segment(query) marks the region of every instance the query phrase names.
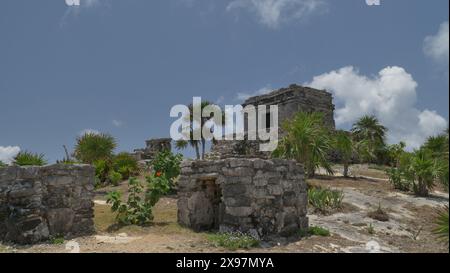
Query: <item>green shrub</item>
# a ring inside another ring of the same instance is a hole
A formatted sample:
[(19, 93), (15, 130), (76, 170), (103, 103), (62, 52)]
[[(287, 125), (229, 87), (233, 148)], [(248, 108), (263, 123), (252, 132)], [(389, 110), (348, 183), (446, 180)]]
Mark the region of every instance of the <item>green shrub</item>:
[(126, 203), (122, 202), (122, 197), (120, 192), (114, 191), (109, 193), (107, 199), (107, 203), (112, 205), (111, 210), (117, 213), (116, 218), (119, 224), (128, 225), (144, 225), (153, 220), (153, 215), (152, 210), (161, 197), (169, 192), (170, 188), (169, 181), (165, 177), (152, 175), (152, 176), (147, 177), (147, 188), (144, 192), (144, 185), (138, 180), (132, 177), (129, 181), (129, 195)]
[(118, 186), (121, 181), (123, 180), (122, 175), (118, 172), (112, 171), (110, 172), (108, 177), (111, 184), (115, 186)]
[(121, 174), (123, 179), (125, 180), (129, 179), (129, 177), (137, 174), (138, 172), (138, 163), (136, 159), (128, 153), (124, 152), (118, 154), (114, 156), (112, 164), (115, 171)]
[(0, 162), (0, 168), (5, 167), (9, 166), (5, 163), (1, 161)]
[(65, 240), (63, 236), (58, 236), (50, 238), (50, 240), (51, 244), (56, 245), (60, 245), (64, 244)]
[(399, 168), (398, 168), (393, 167), (387, 170), (386, 171), (387, 176), (388, 175), (390, 183), (392, 184), (395, 189), (402, 191), (410, 191), (411, 187), (411, 183), (407, 180), (404, 179), (404, 176), (402, 172)]
[(115, 138), (107, 134), (86, 133), (82, 136), (77, 138), (77, 143), (75, 147), (74, 157), (82, 163), (91, 164), (99, 160), (107, 160), (112, 158), (113, 152), (117, 145)]
[(313, 235), (318, 236), (327, 237), (331, 235), (329, 230), (326, 229), (321, 227), (315, 226), (311, 227), (308, 230), (309, 235)]
[(341, 191), (327, 189), (323, 189), (319, 187), (311, 187), (308, 191), (308, 201), (311, 206), (323, 213), (325, 213), (331, 210), (338, 209), (342, 207), (342, 202), (344, 198), (344, 193)]
[(153, 169), (156, 174), (164, 176), (168, 180), (170, 185), (172, 189), (174, 185), (174, 179), (179, 176), (181, 170), (180, 166), (182, 159), (182, 155), (178, 154), (176, 155), (167, 150), (161, 152), (156, 155), (155, 159), (151, 162)]
[(47, 162), (44, 158), (44, 154), (38, 154), (25, 151), (23, 152), (19, 152), (14, 159), (13, 164), (19, 166), (43, 166), (47, 164)]
[(437, 227), (434, 229), (434, 233), (438, 236), (440, 240), (447, 244), (448, 247), (449, 243), (449, 208), (450, 207), (446, 206), (438, 210), (436, 221), (435, 223)]
[(238, 232), (233, 233), (226, 233), (210, 234), (207, 239), (216, 247), (223, 247), (231, 250), (244, 249), (249, 249), (254, 247), (258, 247), (261, 242), (251, 236)]
[(104, 184), (108, 182), (110, 172), (112, 171), (111, 167), (111, 163), (107, 160), (98, 160), (93, 163), (93, 164), (95, 168), (95, 173), (96, 177), (100, 183), (100, 184)]

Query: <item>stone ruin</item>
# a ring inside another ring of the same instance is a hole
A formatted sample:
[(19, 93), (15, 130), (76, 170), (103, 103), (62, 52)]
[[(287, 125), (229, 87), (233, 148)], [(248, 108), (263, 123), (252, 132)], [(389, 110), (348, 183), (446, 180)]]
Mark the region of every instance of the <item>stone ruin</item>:
[(294, 161), (273, 159), (269, 160), (254, 158), (229, 158), (220, 160), (188, 161), (183, 162), (181, 175), (178, 182), (178, 220), (181, 225), (189, 227), (197, 231), (210, 230), (219, 230), (223, 232), (238, 231), (249, 234), (258, 239), (276, 235), (288, 236), (308, 227), (307, 208), (307, 195), (303, 167)]
[(61, 164), (41, 167), (21, 167), (15, 166), (0, 168), (0, 241), (28, 244), (36, 243), (60, 236), (68, 237), (91, 234), (95, 231), (93, 219), (94, 215), (93, 206), (94, 176), (95, 172), (93, 167), (86, 165), (65, 165)]
[[(216, 141), (212, 146), (211, 151), (203, 161), (187, 161), (183, 162), (181, 175), (178, 184), (178, 220), (180, 224), (191, 228), (197, 231), (208, 230), (218, 230), (223, 232), (234, 231), (240, 231), (262, 239), (275, 235), (288, 236), (308, 228), (307, 207), (308, 200), (303, 166), (289, 160), (271, 159), (270, 153), (259, 152), (259, 141), (245, 140), (223, 141)], [(324, 112), (324, 123), (331, 129), (335, 129), (334, 114), (335, 107), (332, 100), (332, 95), (325, 91), (294, 85), (267, 94), (247, 99), (242, 106), (251, 105), (278, 105), (279, 117), (279, 125), (285, 120), (291, 118), (298, 112)], [(280, 137), (284, 133), (280, 130)]]
[(139, 161), (148, 160), (152, 160), (158, 153), (163, 151), (166, 150), (171, 151), (172, 147), (171, 146), (172, 139), (170, 138), (160, 138), (158, 139), (151, 139), (146, 141), (146, 147), (143, 149), (135, 149), (133, 154), (135, 158)]

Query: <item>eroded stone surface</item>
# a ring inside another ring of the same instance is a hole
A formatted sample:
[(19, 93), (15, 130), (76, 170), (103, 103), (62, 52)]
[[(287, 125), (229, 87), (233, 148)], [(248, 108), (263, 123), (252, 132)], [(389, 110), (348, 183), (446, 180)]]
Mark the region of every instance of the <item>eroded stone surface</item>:
[(198, 231), (217, 228), (223, 231), (239, 231), (252, 234), (262, 238), (271, 235), (289, 235), (308, 227), (308, 219), (306, 215), (307, 198), (303, 167), (292, 161), (284, 160), (270, 160), (255, 158), (227, 158), (229, 159), (198, 161), (183, 161), (182, 166), (182, 172), (179, 180), (178, 219), (179, 223)]
[(0, 240), (9, 241), (23, 244), (34, 243), (58, 236), (68, 236), (88, 234), (94, 231), (93, 213), (94, 168), (87, 165), (52, 165), (43, 167), (20, 167), (16, 166), (0, 168)]

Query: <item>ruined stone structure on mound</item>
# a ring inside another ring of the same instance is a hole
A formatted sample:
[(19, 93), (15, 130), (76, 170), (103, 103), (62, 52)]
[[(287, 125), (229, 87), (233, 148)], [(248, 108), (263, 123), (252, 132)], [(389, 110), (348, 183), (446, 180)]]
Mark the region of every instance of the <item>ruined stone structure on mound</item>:
[[(332, 95), (325, 91), (297, 85), (293, 84), (286, 88), (283, 88), (264, 95), (249, 98), (243, 103), (243, 107), (251, 105), (255, 106), (266, 105), (268, 109), (270, 105), (278, 105), (278, 111), (279, 137), (280, 139), (284, 133), (281, 128), (282, 123), (291, 118), (298, 112), (319, 112), (324, 114), (324, 124), (333, 130), (335, 129), (334, 112), (335, 108)], [(245, 137), (243, 141), (239, 140), (230, 141), (226, 140), (220, 140), (215, 142), (212, 146), (207, 158), (216, 159), (232, 157), (245, 157), (270, 158), (270, 153), (260, 152), (259, 147), (259, 141), (249, 140)], [(247, 132), (247, 119), (245, 116), (244, 127)], [(271, 120), (270, 113), (265, 120)]]
[(172, 147), (171, 146), (172, 139), (170, 138), (160, 138), (158, 139), (151, 139), (146, 141), (146, 147), (143, 149), (138, 149), (134, 150), (134, 156), (138, 161), (145, 160), (152, 160), (158, 153), (163, 151), (166, 150), (171, 151)]
[(94, 233), (94, 205), (93, 201), (94, 189), (94, 178), (95, 172), (93, 166), (83, 165), (65, 165), (61, 164), (42, 167), (20, 167), (16, 166), (0, 168), (0, 240), (24, 244), (36, 243), (60, 236), (69, 237)]

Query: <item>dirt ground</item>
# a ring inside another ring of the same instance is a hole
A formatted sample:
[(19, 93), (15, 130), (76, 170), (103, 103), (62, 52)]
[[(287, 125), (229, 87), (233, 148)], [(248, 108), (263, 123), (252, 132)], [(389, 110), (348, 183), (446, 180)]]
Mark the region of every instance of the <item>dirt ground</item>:
[[(311, 226), (319, 226), (330, 230), (332, 236), (326, 237), (315, 236), (292, 240), (281, 240), (270, 244), (262, 243), (260, 247), (248, 250), (239, 250), (236, 252), (291, 252), (306, 253), (310, 252), (327, 253), (376, 252), (439, 252), (448, 253), (448, 248), (437, 240), (432, 231), (435, 227), (433, 223), (437, 207), (443, 206), (449, 202), (448, 194), (436, 190), (429, 198), (417, 198), (412, 195), (394, 191), (385, 178), (382, 171), (368, 168), (357, 178), (351, 179), (323, 176), (308, 181), (309, 184), (341, 190), (345, 193), (343, 209), (324, 215), (312, 213), (310, 209), (309, 217)], [(95, 222), (97, 234), (79, 238), (59, 244), (48, 243), (31, 246), (0, 245), (0, 252), (44, 252), (48, 253), (67, 252), (159, 253), (204, 252), (230, 252), (229, 250), (213, 246), (207, 239), (207, 233), (196, 233), (177, 224), (177, 203), (176, 196), (163, 197), (154, 209), (155, 218), (153, 224), (145, 227), (130, 226), (120, 227), (114, 224), (114, 215), (105, 201), (105, 194), (113, 188), (98, 190), (95, 202)], [(389, 215), (389, 221), (383, 222), (368, 217), (368, 213), (377, 209), (379, 206)], [(115, 189), (126, 191), (126, 182)]]

